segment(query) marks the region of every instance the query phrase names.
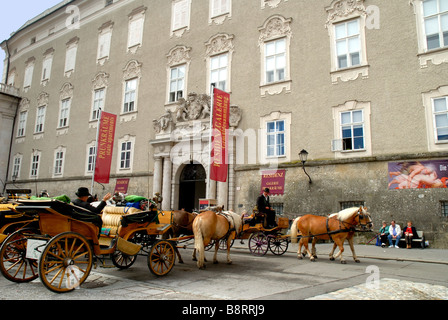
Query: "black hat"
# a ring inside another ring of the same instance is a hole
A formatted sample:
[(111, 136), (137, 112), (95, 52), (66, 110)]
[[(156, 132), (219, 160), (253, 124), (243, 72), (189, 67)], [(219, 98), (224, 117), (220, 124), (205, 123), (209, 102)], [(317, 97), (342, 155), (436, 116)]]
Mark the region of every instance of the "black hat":
[(264, 190), (265, 191), (263, 192), (270, 193), (270, 189), (269, 188), (265, 188)]
[(90, 196), (91, 196), (89, 192), (88, 188), (82, 187), (81, 186), (75, 194), (79, 197)]

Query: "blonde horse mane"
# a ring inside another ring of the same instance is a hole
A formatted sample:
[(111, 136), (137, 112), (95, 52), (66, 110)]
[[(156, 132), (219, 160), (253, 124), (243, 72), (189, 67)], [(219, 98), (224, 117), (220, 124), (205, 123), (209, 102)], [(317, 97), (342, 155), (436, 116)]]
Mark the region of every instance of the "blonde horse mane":
[[(341, 212), (335, 213), (330, 215), (329, 218), (336, 218), (341, 221), (344, 221), (350, 218), (356, 214), (360, 208), (356, 207), (352, 207), (339, 211)], [(363, 213), (366, 211), (364, 210), (366, 209), (362, 208)]]

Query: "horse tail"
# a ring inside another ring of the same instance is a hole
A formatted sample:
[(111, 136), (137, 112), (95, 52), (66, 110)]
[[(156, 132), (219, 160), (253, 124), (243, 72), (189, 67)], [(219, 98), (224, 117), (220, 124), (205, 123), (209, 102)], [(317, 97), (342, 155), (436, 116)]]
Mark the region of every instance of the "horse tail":
[(196, 217), (198, 218), (194, 219), (192, 229), (193, 227), (194, 241), (194, 247), (196, 251), (199, 255), (198, 260), (198, 266), (200, 263), (200, 261), (203, 265), (204, 257), (204, 251), (205, 251), (204, 247), (204, 243), (203, 236), (201, 228), (201, 223), (202, 221), (200, 217)]
[(297, 217), (293, 222), (291, 226), (291, 243), (297, 243), (298, 241), (297, 237), (298, 235), (298, 222), (301, 217)]

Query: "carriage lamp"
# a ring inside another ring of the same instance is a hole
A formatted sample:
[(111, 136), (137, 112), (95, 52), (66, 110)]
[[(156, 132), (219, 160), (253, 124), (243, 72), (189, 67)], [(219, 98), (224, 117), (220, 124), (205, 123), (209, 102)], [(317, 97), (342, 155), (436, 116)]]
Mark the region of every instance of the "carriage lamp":
[(305, 162), (307, 161), (308, 153), (306, 150), (302, 149), (299, 154), (300, 161), (302, 162), (302, 166), (304, 173), (308, 176), (310, 185), (312, 182), (312, 181), (308, 173), (306, 172), (305, 167)]

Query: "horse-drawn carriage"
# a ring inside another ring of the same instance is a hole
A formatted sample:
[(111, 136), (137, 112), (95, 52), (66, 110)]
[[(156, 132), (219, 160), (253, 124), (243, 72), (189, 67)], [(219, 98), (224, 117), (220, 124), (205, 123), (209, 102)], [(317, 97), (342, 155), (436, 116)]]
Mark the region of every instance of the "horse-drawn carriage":
[(26, 228), (18, 230), (7, 237), (0, 248), (0, 271), (8, 279), (15, 282), (29, 282), (39, 277), (44, 285), (50, 290), (59, 293), (71, 291), (84, 282), (87, 278), (94, 264), (110, 256), (114, 265), (120, 268), (128, 268), (133, 264), (138, 254), (147, 254), (148, 267), (153, 274), (160, 276), (168, 274), (174, 266), (177, 251), (176, 244), (176, 239), (158, 239), (171, 228), (170, 217), (164, 217), (154, 208), (148, 211), (124, 214), (123, 208), (111, 212), (105, 211), (102, 218), (82, 208), (55, 200), (50, 201), (21, 201), (21, 205), (15, 208), (19, 212), (36, 217), (38, 221), (38, 228)]

